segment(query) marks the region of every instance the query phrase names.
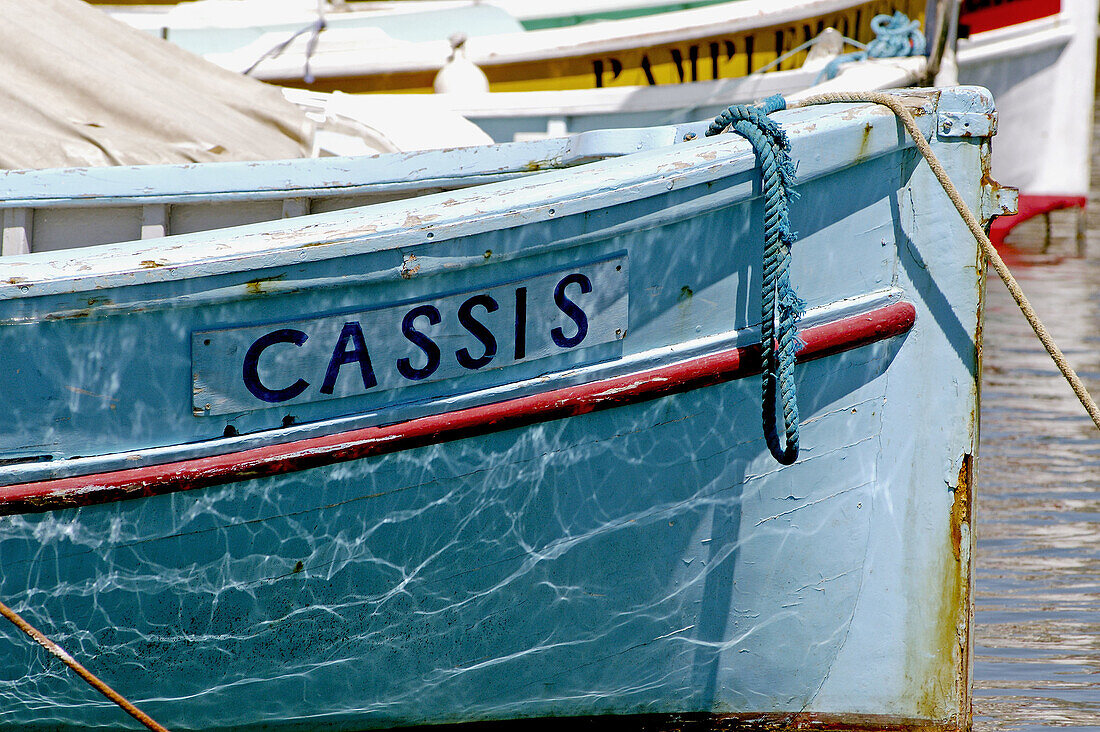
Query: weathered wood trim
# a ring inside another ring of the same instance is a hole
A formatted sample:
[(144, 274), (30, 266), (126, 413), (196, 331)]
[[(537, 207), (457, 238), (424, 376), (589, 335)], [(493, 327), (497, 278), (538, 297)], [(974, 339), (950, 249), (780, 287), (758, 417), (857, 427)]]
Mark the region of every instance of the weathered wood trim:
[(306, 197), (295, 197), (293, 198), (287, 198), (282, 201), (282, 218), (289, 218), (307, 215), (310, 213), (310, 199)]
[(147, 239), (160, 238), (168, 235), (169, 206), (165, 204), (149, 204), (142, 206), (140, 239)]

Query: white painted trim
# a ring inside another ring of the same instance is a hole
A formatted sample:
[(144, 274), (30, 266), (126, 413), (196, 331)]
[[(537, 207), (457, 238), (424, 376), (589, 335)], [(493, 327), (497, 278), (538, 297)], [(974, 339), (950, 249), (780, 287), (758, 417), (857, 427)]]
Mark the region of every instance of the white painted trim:
[(169, 206), (162, 204), (151, 204), (142, 206), (140, 239), (151, 239), (163, 237), (168, 235), (168, 218)]
[[(611, 53), (744, 31), (802, 20), (859, 6), (865, 0), (742, 0), (713, 6), (576, 26), (469, 38), (465, 46), (468, 58), (479, 66), (565, 58), (580, 55)], [(377, 30), (372, 34), (370, 47), (364, 45), (364, 30), (331, 28), (321, 34), (309, 64), (315, 76), (432, 70), (442, 67), (451, 53), (449, 41), (441, 40), (415, 43), (395, 41), (380, 46)], [(260, 79), (282, 78), (300, 75), (308, 38), (302, 37), (292, 42), (278, 57), (266, 59), (251, 74)], [(232, 70), (243, 71), (274, 46), (286, 40), (284, 35), (268, 34), (247, 46), (229, 53), (208, 55), (207, 59)]]

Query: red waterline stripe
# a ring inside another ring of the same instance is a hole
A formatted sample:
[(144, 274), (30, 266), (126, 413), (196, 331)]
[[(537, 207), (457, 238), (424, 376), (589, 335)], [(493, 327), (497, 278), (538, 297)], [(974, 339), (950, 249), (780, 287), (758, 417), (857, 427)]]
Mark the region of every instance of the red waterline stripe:
[(961, 8), (958, 22), (960, 26), (966, 26), (971, 34), (1002, 28), (1033, 20), (1058, 14), (1061, 10), (1060, 0), (964, 0)]
[[(164, 494), (303, 470), (460, 439), (629, 404), (709, 386), (759, 373), (759, 344), (755, 344), (627, 375), (401, 422), (194, 459), (108, 472), (0, 487), (0, 515), (38, 512)], [(797, 356), (800, 362), (828, 356), (907, 332), (915, 320), (915, 308), (908, 302), (897, 302), (870, 312), (811, 327), (799, 332), (805, 344)]]

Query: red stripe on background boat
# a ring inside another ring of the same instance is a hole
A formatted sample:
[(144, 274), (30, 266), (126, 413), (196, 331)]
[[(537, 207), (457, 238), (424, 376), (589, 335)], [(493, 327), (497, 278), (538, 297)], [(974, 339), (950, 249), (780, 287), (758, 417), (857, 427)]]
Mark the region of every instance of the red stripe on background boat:
[(1018, 214), (998, 218), (992, 225), (989, 238), (999, 246), (1014, 227), (1032, 217), (1063, 209), (1076, 212), (1080, 240), (1090, 178), (1091, 121), (1094, 94), (1097, 0), (964, 0), (959, 12), (958, 83), (987, 87), (997, 100), (999, 145), (993, 154), (991, 169), (996, 178), (1019, 189)]
[(1005, 27), (1058, 14), (1061, 10), (1061, 0), (966, 0), (962, 5), (959, 16), (959, 25), (967, 28), (970, 33), (977, 33)]

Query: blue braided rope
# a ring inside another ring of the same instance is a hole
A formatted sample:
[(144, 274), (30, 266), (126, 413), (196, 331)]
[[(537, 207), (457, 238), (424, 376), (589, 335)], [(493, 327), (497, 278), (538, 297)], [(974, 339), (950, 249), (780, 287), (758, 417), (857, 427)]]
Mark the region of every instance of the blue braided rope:
[(885, 58), (923, 55), (926, 49), (926, 40), (920, 29), (920, 20), (910, 20), (903, 12), (895, 11), (893, 15), (880, 14), (871, 19), (871, 27), (876, 35), (876, 39), (870, 42), (865, 50), (840, 55), (829, 62), (820, 74), (824, 79), (831, 79), (835, 77), (841, 64), (853, 61), (860, 61), (869, 58)]
[[(789, 202), (794, 196), (794, 166), (790, 158), (790, 144), (784, 131), (766, 115), (787, 107), (782, 96), (776, 95), (765, 100), (761, 106), (735, 105), (722, 112), (709, 126), (706, 136), (716, 135), (729, 128), (750, 142), (761, 170), (764, 205), (764, 246), (761, 306), (762, 320), (761, 358), (762, 378), (762, 418), (764, 435), (770, 452), (781, 464), (791, 464), (797, 459), (799, 448), (799, 421), (794, 378), (795, 351), (802, 345), (797, 336), (796, 325), (805, 307), (792, 288), (789, 275), (791, 249), (797, 238), (789, 225)], [(781, 403), (785, 436), (781, 442), (777, 430), (777, 394)]]

